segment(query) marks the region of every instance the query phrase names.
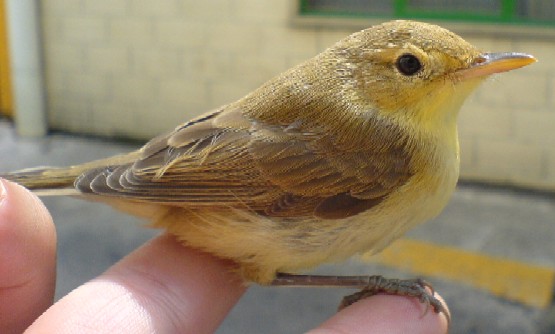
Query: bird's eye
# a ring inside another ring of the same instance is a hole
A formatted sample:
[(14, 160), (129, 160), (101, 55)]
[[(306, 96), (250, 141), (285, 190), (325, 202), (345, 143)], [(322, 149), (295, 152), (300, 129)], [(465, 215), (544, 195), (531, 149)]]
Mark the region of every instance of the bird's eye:
[(421, 70), (422, 66), (418, 58), (411, 54), (403, 54), (397, 59), (396, 66), (397, 68), (403, 75), (410, 76), (415, 74)]

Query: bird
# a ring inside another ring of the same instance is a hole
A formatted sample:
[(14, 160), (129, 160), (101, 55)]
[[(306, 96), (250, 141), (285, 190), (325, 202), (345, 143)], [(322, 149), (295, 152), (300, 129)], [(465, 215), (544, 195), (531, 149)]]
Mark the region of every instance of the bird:
[[(512, 52), (496, 53), (483, 52), (457, 35), (437, 25), (407, 20), (397, 20), (375, 25), (346, 37), (314, 57), (278, 75), (242, 98), (201, 115), (149, 141), (137, 151), (69, 167), (42, 167), (1, 174), (3, 178), (17, 182), (41, 195), (70, 195), (106, 204), (149, 221), (153, 227), (164, 229), (184, 244), (236, 263), (238, 272), (245, 281), (266, 285), (325, 285), (362, 287), (369, 295), (377, 291), (418, 297), (437, 311), (443, 310), (425, 281), (387, 279), (378, 275), (329, 277), (297, 274), (324, 263), (342, 261), (356, 254), (381, 251), (411, 228), (439, 215), (455, 189), (459, 174), (459, 148), (456, 118), (465, 99), (490, 75), (523, 67), (537, 61), (532, 55)], [(347, 305), (359, 299), (357, 295), (346, 301)]]

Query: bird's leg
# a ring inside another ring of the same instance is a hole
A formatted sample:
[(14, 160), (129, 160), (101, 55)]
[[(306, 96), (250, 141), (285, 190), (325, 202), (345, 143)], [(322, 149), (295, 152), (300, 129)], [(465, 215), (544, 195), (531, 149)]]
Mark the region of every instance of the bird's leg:
[(357, 288), (362, 290), (356, 293), (344, 297), (339, 307), (340, 310), (362, 299), (381, 293), (405, 296), (417, 297), (422, 303), (426, 304), (425, 314), (431, 305), (436, 313), (444, 313), (449, 319), (449, 314), (441, 302), (434, 296), (435, 292), (431, 285), (422, 279), (409, 279), (405, 280), (395, 279), (389, 279), (379, 275), (371, 276), (337, 276), (315, 275), (299, 275), (283, 273), (279, 273), (270, 285), (279, 286), (316, 287), (338, 287)]

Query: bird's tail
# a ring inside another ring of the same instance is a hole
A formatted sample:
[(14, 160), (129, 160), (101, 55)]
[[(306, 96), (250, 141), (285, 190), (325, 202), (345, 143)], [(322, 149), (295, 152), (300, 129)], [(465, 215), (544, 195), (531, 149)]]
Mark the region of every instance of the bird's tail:
[(52, 167), (39, 167), (26, 169), (8, 173), (0, 174), (0, 177), (17, 183), (31, 190), (62, 189), (71, 188), (76, 178), (83, 172), (79, 166), (60, 168)]
[(0, 178), (15, 182), (31, 190), (37, 194), (42, 196), (63, 195), (76, 195), (80, 192), (74, 188), (74, 182), (81, 174), (88, 170), (105, 166), (115, 166), (130, 162), (137, 158), (139, 151), (115, 156), (106, 159), (96, 160), (88, 163), (67, 167), (39, 167), (27, 169), (6, 173), (0, 173)]

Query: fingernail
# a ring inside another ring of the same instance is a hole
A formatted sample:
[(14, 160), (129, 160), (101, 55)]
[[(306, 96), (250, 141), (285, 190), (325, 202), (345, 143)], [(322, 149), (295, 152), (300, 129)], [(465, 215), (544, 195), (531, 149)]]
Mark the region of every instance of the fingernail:
[(6, 189), (4, 183), (4, 181), (1, 177), (0, 180), (0, 205), (2, 205), (7, 194), (6, 193)]

